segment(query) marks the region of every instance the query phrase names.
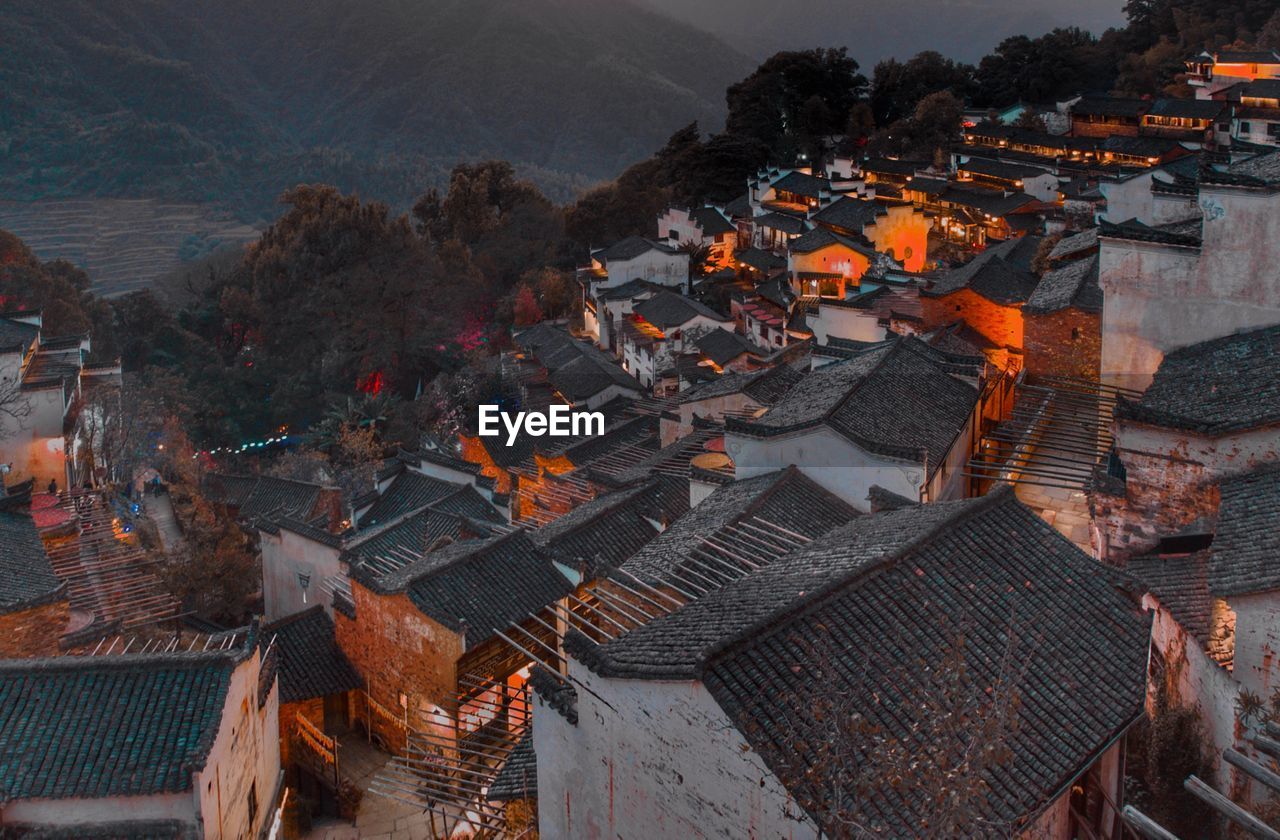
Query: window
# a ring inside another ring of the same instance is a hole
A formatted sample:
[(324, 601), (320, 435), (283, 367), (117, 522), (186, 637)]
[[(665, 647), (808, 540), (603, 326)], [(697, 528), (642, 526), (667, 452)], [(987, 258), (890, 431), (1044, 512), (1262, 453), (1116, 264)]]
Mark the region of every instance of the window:
[(1080, 331), (1078, 327), (1072, 327), (1071, 337), (1074, 342), (1080, 338)]
[(1270, 123), (1267, 127), (1267, 133), (1269, 137), (1276, 138), (1280, 138), (1280, 123)]
[(1250, 122), (1246, 121), (1241, 121), (1239, 124), (1239, 133), (1244, 134), (1251, 133), (1251, 126)]

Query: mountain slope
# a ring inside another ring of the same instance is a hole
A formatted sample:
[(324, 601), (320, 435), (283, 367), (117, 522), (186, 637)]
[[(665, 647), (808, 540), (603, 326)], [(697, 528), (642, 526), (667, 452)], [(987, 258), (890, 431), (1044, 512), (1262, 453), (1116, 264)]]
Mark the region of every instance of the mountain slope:
[(806, 0), (778, 4), (777, 0), (642, 0), (650, 8), (711, 31), (744, 52), (760, 59), (781, 49), (846, 46), (868, 74), (878, 60), (891, 57), (906, 59), (923, 50), (935, 50), (954, 59), (975, 63), (1007, 36), (1018, 34), (1035, 36), (1060, 26), (1077, 26), (1099, 33), (1110, 26), (1124, 26), (1123, 0), (1077, 0), (1068, 4), (1052, 0)]
[(575, 0), (229, 0), (196, 4), (175, 0), (122, 0), (104, 5), (91, 0), (9, 0), (0, 9), (0, 129), (0, 191), (12, 198), (98, 194), (217, 200), (261, 213), (280, 188), (301, 180), (326, 180), (401, 204), (439, 178), (458, 158), (507, 157), (554, 190), (612, 175), (652, 151), (675, 129), (695, 119), (711, 130), (720, 127), (725, 87), (751, 70), (747, 59), (710, 36), (623, 1)]

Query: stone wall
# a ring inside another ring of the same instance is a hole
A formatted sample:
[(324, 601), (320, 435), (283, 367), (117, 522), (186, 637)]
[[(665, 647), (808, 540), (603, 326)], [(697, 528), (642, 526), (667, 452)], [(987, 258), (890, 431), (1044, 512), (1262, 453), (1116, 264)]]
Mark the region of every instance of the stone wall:
[[(354, 619), (339, 612), (335, 614), (335, 630), (338, 644), (367, 683), (370, 696), (385, 709), (406, 717), (411, 728), (423, 730), (437, 723), (440, 710), (453, 714), (456, 703), (456, 664), (464, 649), (462, 636), (440, 625), (423, 615), (404, 594), (379, 595), (353, 580), (352, 593), (355, 609)], [(373, 714), (374, 731), (389, 745), (394, 745), (399, 737), (393, 726), (383, 727), (377, 714)], [(363, 714), (362, 703), (356, 703), (356, 714)]]
[(1072, 308), (1041, 314), (1026, 314), (1024, 325), (1024, 365), (1029, 373), (1098, 380), (1100, 368), (1101, 346), (1101, 315)]
[(984, 298), (969, 289), (963, 289), (940, 297), (920, 297), (926, 329), (930, 330), (963, 320), (968, 326), (996, 345), (1020, 350), (1024, 344), (1023, 316), (1019, 306), (1002, 306)]

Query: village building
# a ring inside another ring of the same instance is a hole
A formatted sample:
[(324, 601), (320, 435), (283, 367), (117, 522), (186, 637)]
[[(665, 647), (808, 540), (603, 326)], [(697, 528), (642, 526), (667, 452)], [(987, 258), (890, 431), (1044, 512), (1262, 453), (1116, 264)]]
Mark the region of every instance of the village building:
[(1038, 201), (1050, 203), (1057, 201), (1060, 181), (1054, 173), (1038, 166), (997, 160), (969, 155), (956, 164), (956, 173), (959, 181), (972, 181), (977, 184), (1006, 191), (1027, 193)]
[(650, 298), (667, 287), (641, 280), (634, 280), (616, 287), (598, 289), (594, 298), (585, 297), (583, 311), (585, 332), (592, 338), (600, 348), (617, 352), (620, 342), (620, 323), (631, 315), (635, 305)]
[[(1120, 837), (1125, 732), (1142, 716), (1149, 622), (1130, 596), (1116, 589), (1100, 567), (1016, 501), (1006, 487), (982, 499), (908, 507), (847, 519), (823, 535), (793, 536), (793, 547), (630, 629), (600, 641), (571, 630), (564, 677), (537, 670), (533, 733), (540, 831), (544, 836), (637, 835), (818, 837), (839, 833), (842, 818), (852, 815), (891, 835), (916, 834), (926, 813), (923, 801), (900, 795), (894, 770), (874, 771), (885, 751), (838, 723), (852, 714), (914, 745), (923, 731), (929, 757), (963, 746), (929, 709), (942, 690), (924, 666), (954, 658), (960, 634), (975, 692), (991, 698), (1017, 695), (1019, 725), (1006, 739), (1007, 758), (972, 768), (984, 781), (975, 805), (982, 818), (1007, 833), (1064, 840), (1074, 836)], [(681, 522), (653, 542), (648, 564), (630, 563), (636, 577), (660, 587), (693, 587), (698, 548), (722, 529), (717, 497), (751, 498), (737, 487), (764, 477), (723, 487), (681, 520), (706, 519), (681, 540), (670, 539)], [(927, 779), (932, 760), (921, 751), (911, 766)], [(778, 514), (757, 512), (754, 520), (776, 522)]]
[(1136, 221), (1146, 225), (1166, 225), (1198, 218), (1202, 212), (1197, 203), (1198, 183), (1202, 160), (1200, 155), (1181, 157), (1171, 163), (1144, 170), (1135, 170), (1100, 181), (1096, 187), (1104, 199), (1098, 215), (1099, 220), (1114, 224)]
[(1213, 533), (1206, 523), (1212, 521), (1217, 483), (1258, 466), (1280, 460), (1280, 327), (1276, 325), (1213, 339), (1168, 352), (1141, 396), (1120, 401), (1115, 411), (1113, 452), (1091, 498), (1097, 555), (1104, 561), (1121, 564), (1126, 557), (1150, 552), (1167, 536)]
[(902, 187), (902, 197), (936, 218), (937, 230), (950, 241), (977, 247), (985, 246), (990, 241), (1002, 241), (1026, 232), (1027, 223), (1037, 228), (1037, 217), (1017, 218), (1037, 209), (1038, 201), (1026, 192), (984, 188), (973, 183), (954, 182), (936, 178), (919, 176), (913, 178)]
[(274, 672), (262, 659), (256, 632), (248, 632), (227, 648), (208, 651), (79, 655), (0, 662), (0, 774), (4, 779), (0, 821), (7, 831), (81, 837), (210, 838), (235, 840), (267, 833), (278, 819), (281, 784), (278, 724), (279, 695)]
[(848, 292), (856, 291), (861, 278), (871, 266), (877, 255), (873, 249), (823, 227), (817, 227), (792, 240), (788, 249), (788, 268), (795, 293), (799, 296), (845, 298)]
[(906, 272), (884, 271), (873, 281), (861, 282), (859, 294), (848, 299), (822, 298), (807, 308), (806, 325), (811, 331), (818, 350), (829, 347), (836, 341), (875, 343), (895, 335), (915, 335), (923, 330), (923, 311), (920, 295), (921, 289), (929, 280), (924, 276)]
[(933, 225), (933, 221), (910, 205), (902, 202), (877, 201), (849, 196), (842, 196), (810, 214), (810, 220), (821, 228), (855, 241), (865, 240), (875, 252), (889, 256), (909, 271), (920, 271), (926, 266), (928, 234)]
[(944, 273), (919, 293), (925, 327), (930, 330), (962, 321), (1000, 351), (990, 361), (1002, 368), (1015, 370), (1021, 368), (1024, 343), (1023, 305), (1032, 297), (1040, 281), (1032, 269), (1032, 263), (1043, 241), (1042, 237), (1028, 236), (1006, 241), (988, 248), (964, 265)]
[(978, 382), (980, 359), (960, 359), (934, 349), (915, 338), (897, 338), (854, 354), (850, 359), (814, 369), (761, 415), (750, 417), (726, 417), (726, 450), (740, 479), (794, 465), (853, 506), (865, 510), (870, 487), (875, 485), (915, 500), (932, 501), (966, 496), (968, 487), (963, 468), (975, 448), (981, 410)]
[(642, 280), (664, 286), (678, 288), (686, 288), (689, 277), (689, 261), (688, 254), (671, 245), (637, 236), (631, 236), (605, 248), (593, 251), (591, 255), (590, 292), (600, 288), (613, 288), (634, 280)]
[[(594, 344), (576, 339), (564, 329), (544, 322), (517, 333), (513, 339), (519, 350), (518, 360), (529, 362), (530, 371), (524, 376), (520, 386), (527, 392), (535, 385), (544, 385), (549, 399), (582, 410), (594, 410), (618, 398), (640, 398), (646, 391), (645, 386), (621, 367), (614, 358)], [(464, 453), (464, 460), (473, 460)]]
[(635, 306), (630, 318), (620, 322), (621, 343), (619, 348), (622, 369), (656, 394), (676, 390), (676, 360), (679, 355), (693, 348), (698, 337), (717, 329), (730, 321), (729, 317), (720, 314), (693, 299), (673, 292), (663, 291)]
[(1216, 128), (1226, 109), (1224, 103), (1214, 100), (1161, 98), (1153, 101), (1146, 113), (1142, 115), (1140, 133), (1146, 136), (1164, 137), (1203, 144), (1206, 149), (1218, 145)]
[(1280, 151), (1273, 151), (1238, 162), (1206, 168), (1195, 185), (1197, 217), (1170, 225), (1104, 224), (1100, 232), (1099, 279), (1103, 294), (1101, 377), (1105, 383), (1143, 390), (1166, 354), (1183, 347), (1242, 330), (1280, 322), (1280, 279), (1274, 270), (1280, 238)]
[(1070, 106), (1072, 136), (1105, 138), (1113, 136), (1138, 136), (1143, 117), (1152, 107), (1151, 101), (1142, 99), (1130, 99), (1114, 97), (1083, 97)]
[(1230, 137), (1232, 145), (1248, 145), (1275, 146), (1280, 145), (1280, 77), (1265, 79), (1257, 79), (1232, 90), (1232, 98), (1235, 102), (1230, 120)]
[(1204, 51), (1187, 60), (1187, 84), (1195, 89), (1197, 99), (1210, 98), (1222, 91), (1240, 83), (1263, 79), (1280, 78), (1280, 54), (1272, 50), (1221, 50), (1216, 52)]
[(31, 478), (41, 490), (51, 482), (63, 488), (99, 478), (94, 474), (81, 474), (67, 442), (76, 438), (76, 409), (85, 390), (101, 380), (119, 380), (119, 364), (85, 365), (90, 348), (89, 336), (47, 337), (42, 330), (43, 317), (39, 311), (0, 312), (0, 421), (0, 485), (19, 483)]
[(699, 365), (708, 368), (717, 375), (727, 371), (747, 372), (758, 368), (765, 353), (760, 348), (735, 331), (721, 327), (701, 334), (695, 338), (694, 344), (699, 355)]
[(0, 659), (52, 656), (59, 653), (59, 640), (71, 627), (71, 613), (66, 584), (55, 573), (33, 519), (26, 507), (30, 504), (29, 493), (0, 498)]
[(1097, 382), (1100, 374), (1101, 345), (1102, 292), (1098, 282), (1098, 228), (1092, 229), (1060, 239), (1049, 254), (1050, 265), (1022, 307), (1023, 329), (1023, 366), (1031, 375), (1059, 377)]
[(682, 392), (670, 417), (663, 416), (662, 425), (662, 440), (665, 445), (692, 432), (699, 420), (722, 423), (727, 416), (749, 416), (773, 404), (793, 385), (804, 376), (790, 364), (780, 363), (771, 368), (748, 373), (728, 372), (714, 380)]
[(677, 247), (689, 244), (707, 249), (707, 264), (715, 268), (721, 268), (732, 265), (734, 252), (737, 248), (738, 228), (724, 212), (717, 207), (706, 206), (691, 210), (673, 205), (658, 217), (657, 230), (658, 239)]
[(293, 794), (312, 804), (315, 814), (339, 811), (338, 799), (342, 781), (338, 763), (337, 742), (338, 737), (362, 737), (351, 728), (356, 691), (364, 686), (360, 676), (337, 645), (333, 620), (322, 605), (318, 604), (279, 621), (262, 626), (263, 645), (274, 655), (279, 682), (279, 723), (281, 764), (286, 774), (286, 782)]
[[(1207, 739), (1215, 754), (1230, 750), (1268, 762), (1253, 746), (1253, 737), (1263, 733), (1260, 718), (1240, 705), (1242, 696), (1270, 697), (1279, 676), (1274, 655), (1280, 607), (1280, 584), (1273, 567), (1280, 514), (1280, 472), (1274, 462), (1222, 480), (1215, 488), (1220, 500), (1204, 535), (1168, 538), (1149, 553), (1126, 560), (1125, 570), (1143, 582), (1148, 591), (1145, 603), (1156, 614), (1152, 633), (1151, 696), (1155, 715), (1167, 709), (1197, 709)], [(1242, 802), (1267, 802), (1269, 791), (1256, 785), (1249, 793), (1249, 775), (1223, 761), (1214, 769), (1216, 786)]]
[(486, 738), (519, 727), (528, 659), (502, 637), (515, 624), (543, 639), (546, 623), (558, 621), (549, 607), (575, 589), (551, 556), (532, 541), (526, 531), (519, 529), (485, 539), (462, 539), (428, 551), (413, 559), (387, 553), (354, 565), (335, 614), (336, 639), (365, 684), (364, 703), (355, 705), (357, 722), (388, 751), (404, 757), (414, 735), (422, 736), (419, 747), (444, 754), (460, 749), (484, 750)]

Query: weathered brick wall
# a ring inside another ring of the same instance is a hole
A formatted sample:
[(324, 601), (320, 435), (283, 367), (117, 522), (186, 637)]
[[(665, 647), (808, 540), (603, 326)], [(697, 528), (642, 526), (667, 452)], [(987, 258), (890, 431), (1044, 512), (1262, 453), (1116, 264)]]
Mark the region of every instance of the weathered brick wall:
[[(354, 620), (339, 612), (335, 614), (336, 639), (361, 676), (367, 680), (370, 694), (376, 702), (398, 714), (403, 712), (400, 695), (405, 695), (410, 725), (420, 731), (430, 725), (428, 707), (436, 706), (452, 714), (456, 703), (456, 663), (464, 651), (461, 636), (432, 621), (421, 613), (404, 594), (378, 595), (353, 580), (352, 592), (356, 616)], [(357, 714), (363, 704), (356, 703)]]
[(70, 619), (69, 603), (64, 600), (14, 612), (0, 614), (0, 658), (26, 658), (51, 656), (59, 654), (59, 638), (67, 631)]
[(1097, 380), (1100, 372), (1101, 346), (1101, 315), (1072, 308), (1068, 308), (1057, 312), (1042, 314), (1026, 314), (1024, 324), (1024, 363), (1027, 370), (1032, 373)]
[(281, 765), (287, 768), (291, 762), (292, 739), (296, 728), (296, 717), (300, 715), (323, 729), (324, 723), (324, 703), (323, 698), (318, 697), (291, 703), (281, 703), (279, 710), (279, 727), (281, 743)]
[(1219, 499), (1218, 488), (1209, 471), (1201, 464), (1188, 460), (1175, 460), (1155, 454), (1123, 452), (1122, 458), (1127, 470), (1127, 483), (1110, 488), (1112, 493), (1100, 488), (1090, 495), (1090, 506), (1095, 526), (1101, 535), (1100, 558), (1121, 566), (1128, 558), (1151, 550), (1162, 536), (1176, 534), (1197, 521), (1210, 522), (1216, 517)]
[(1001, 306), (986, 299), (968, 289), (964, 289), (939, 297), (920, 297), (926, 329), (930, 330), (962, 320), (970, 327), (998, 346), (1019, 349), (1023, 348), (1023, 316), (1019, 306)]

